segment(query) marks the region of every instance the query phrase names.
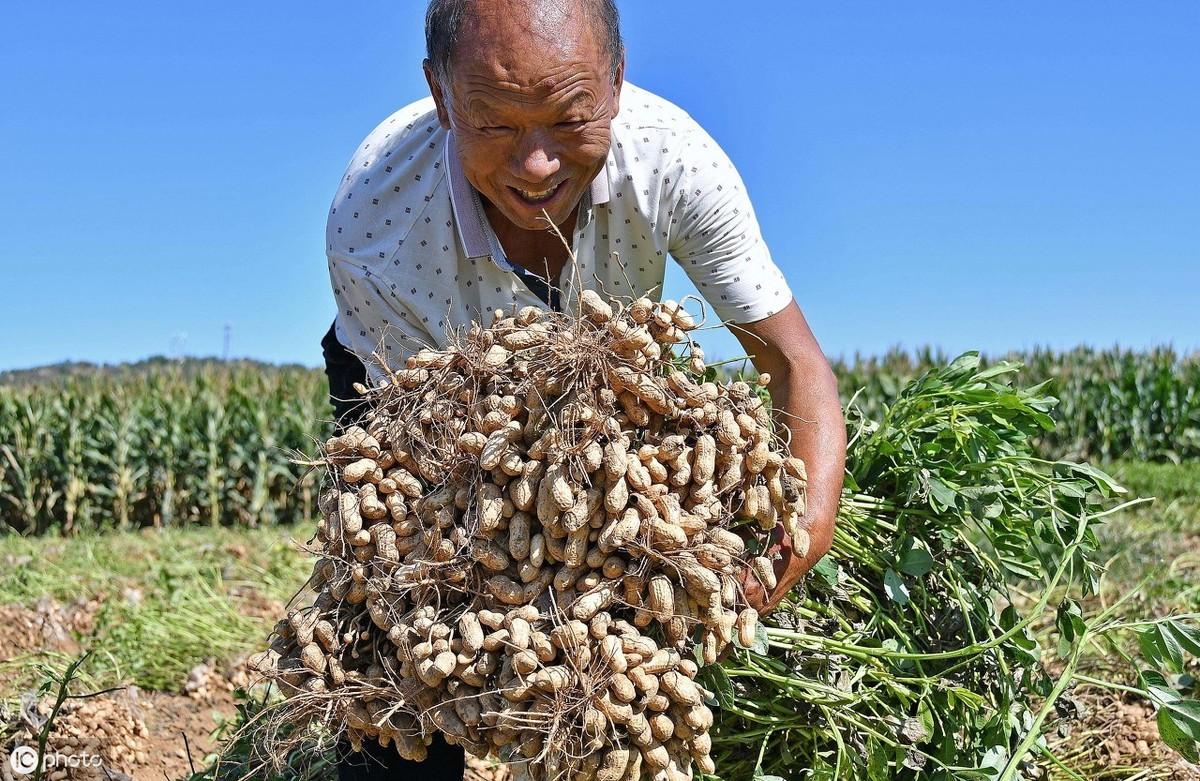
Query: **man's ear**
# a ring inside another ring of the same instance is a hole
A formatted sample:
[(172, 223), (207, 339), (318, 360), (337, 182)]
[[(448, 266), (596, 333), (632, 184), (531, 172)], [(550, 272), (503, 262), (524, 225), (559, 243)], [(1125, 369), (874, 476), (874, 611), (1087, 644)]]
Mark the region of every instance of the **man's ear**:
[(434, 71), (430, 60), (426, 58), (423, 62), (423, 70), (432, 96), (435, 102), (439, 121), (441, 127), (448, 130), (451, 128), (448, 109), (448, 100)]
[(623, 53), (614, 74), (613, 86), (613, 107), (612, 116), (616, 117), (619, 112), (621, 90), (623, 86), (625, 63), (625, 57)]

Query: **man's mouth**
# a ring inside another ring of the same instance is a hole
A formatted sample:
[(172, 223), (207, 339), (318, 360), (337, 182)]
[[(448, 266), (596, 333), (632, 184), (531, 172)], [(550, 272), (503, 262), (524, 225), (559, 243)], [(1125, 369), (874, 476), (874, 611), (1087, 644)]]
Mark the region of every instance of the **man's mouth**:
[(551, 201), (555, 196), (564, 182), (560, 182), (550, 189), (538, 191), (514, 187), (509, 187), (519, 196), (521, 200), (530, 205), (535, 206), (543, 205)]

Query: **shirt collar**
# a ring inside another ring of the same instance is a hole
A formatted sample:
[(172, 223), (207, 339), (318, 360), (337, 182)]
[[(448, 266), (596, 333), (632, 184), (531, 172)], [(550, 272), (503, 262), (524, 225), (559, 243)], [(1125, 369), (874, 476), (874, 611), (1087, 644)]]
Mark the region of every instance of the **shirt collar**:
[[(494, 234), (487, 223), (478, 194), (467, 180), (457, 153), (453, 131), (448, 131), (447, 142), (445, 146), (445, 164), (449, 173), (452, 211), (460, 240), (468, 258), (492, 257), (502, 267), (510, 265), (496, 242), (494, 247)], [(592, 182), (589, 190), (585, 195), (581, 217), (594, 206), (608, 203), (611, 197), (606, 164)]]

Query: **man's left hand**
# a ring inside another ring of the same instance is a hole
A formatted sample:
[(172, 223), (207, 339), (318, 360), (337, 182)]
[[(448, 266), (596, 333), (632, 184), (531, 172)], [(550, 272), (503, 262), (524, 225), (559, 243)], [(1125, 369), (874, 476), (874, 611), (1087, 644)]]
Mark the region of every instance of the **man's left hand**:
[(762, 554), (773, 561), (777, 584), (767, 591), (749, 570), (741, 578), (747, 603), (763, 614), (772, 610), (831, 547), (844, 474), (846, 435), (836, 379), (797, 304), (793, 301), (787, 308), (763, 320), (738, 326), (734, 331), (759, 372), (772, 374), (769, 387), (778, 425), (789, 430), (791, 453), (804, 461), (807, 474), (806, 499), (807, 511), (800, 523), (807, 539), (796, 541), (787, 538), (780, 524), (771, 532), (770, 543)]
[(782, 525), (777, 525), (771, 532), (770, 543), (763, 555), (773, 562), (773, 567), (776, 578), (775, 587), (767, 591), (749, 566), (744, 570), (741, 577), (741, 584), (748, 605), (756, 609), (761, 616), (773, 611), (795, 585), (804, 577), (815, 563), (806, 556), (809, 547), (807, 539), (803, 542), (801, 551), (796, 549), (795, 542), (784, 533)]

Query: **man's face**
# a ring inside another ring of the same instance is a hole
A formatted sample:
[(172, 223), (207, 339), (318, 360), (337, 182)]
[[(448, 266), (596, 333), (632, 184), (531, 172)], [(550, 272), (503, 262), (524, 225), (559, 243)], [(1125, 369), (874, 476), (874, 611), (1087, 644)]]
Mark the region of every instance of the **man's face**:
[(545, 230), (544, 209), (556, 225), (564, 224), (604, 164), (610, 147), (611, 122), (618, 110), (623, 64), (613, 78), (610, 62), (585, 3), (574, 0), (545, 0), (519, 3), (479, 0), (464, 23), (453, 55), (447, 83), (440, 85), (426, 68), (443, 127), (453, 128), (466, 179), (509, 221), (524, 230)]

